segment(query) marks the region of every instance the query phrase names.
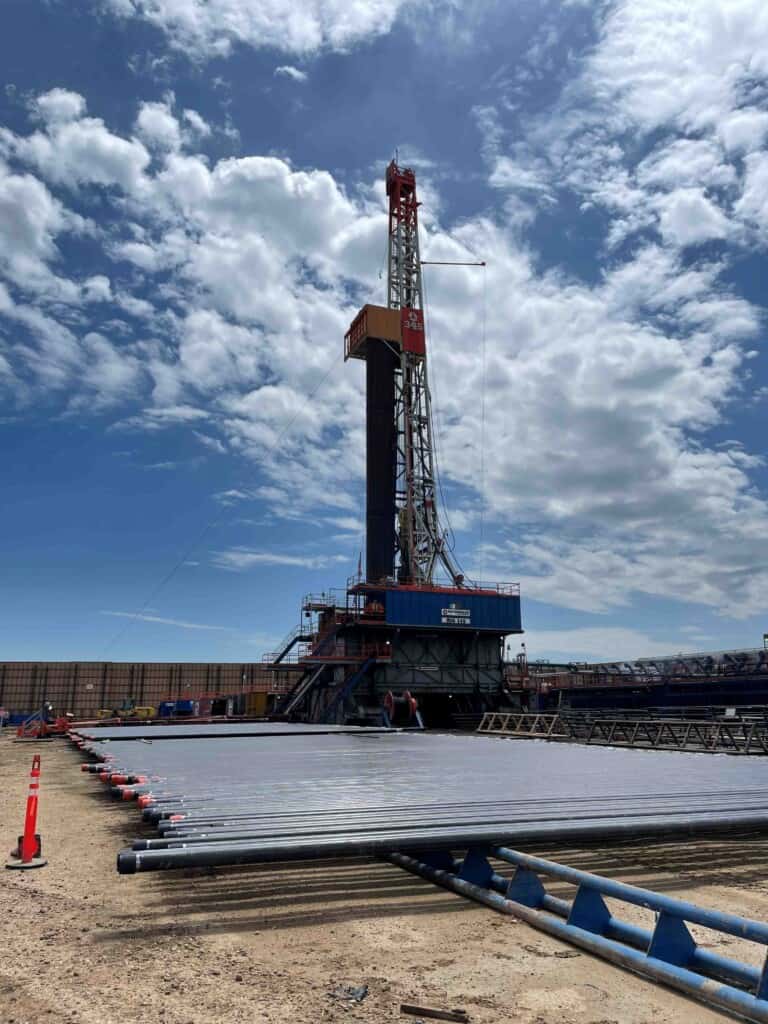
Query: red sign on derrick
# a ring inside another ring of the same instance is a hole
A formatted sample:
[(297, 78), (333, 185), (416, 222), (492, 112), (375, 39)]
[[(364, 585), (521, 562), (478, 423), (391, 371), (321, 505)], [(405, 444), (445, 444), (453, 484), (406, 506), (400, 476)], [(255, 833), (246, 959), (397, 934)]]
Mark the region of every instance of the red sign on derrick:
[(424, 319), (422, 310), (417, 308), (403, 307), (401, 311), (401, 342), (404, 351), (419, 355), (424, 356), (426, 351), (425, 344)]

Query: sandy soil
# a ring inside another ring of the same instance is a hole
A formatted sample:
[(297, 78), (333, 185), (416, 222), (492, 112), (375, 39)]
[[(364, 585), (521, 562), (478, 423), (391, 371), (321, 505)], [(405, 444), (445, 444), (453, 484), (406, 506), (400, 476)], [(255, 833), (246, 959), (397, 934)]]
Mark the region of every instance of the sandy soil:
[[(21, 828), (32, 752), (42, 753), (43, 774), (39, 825), (49, 866), (35, 872), (0, 872), (0, 1024), (63, 1021), (84, 1024), (316, 1024), (329, 1021), (408, 1021), (398, 1013), (400, 1002), (465, 1008), (473, 1022), (519, 1021), (528, 1024), (653, 1024), (720, 1021), (728, 1018), (559, 942), (526, 926), (436, 888), (389, 865), (361, 861), (203, 872), (117, 876), (114, 854), (140, 831), (135, 805), (112, 802), (94, 777), (79, 773), (77, 753), (62, 741), (31, 746), (0, 739), (0, 849), (4, 858)], [(737, 840), (559, 852), (562, 861), (724, 909), (768, 920), (765, 844), (752, 840)], [(369, 985), (369, 994), (359, 1005), (337, 997), (338, 987)], [(712, 935), (710, 944), (729, 956), (742, 951), (736, 941)]]

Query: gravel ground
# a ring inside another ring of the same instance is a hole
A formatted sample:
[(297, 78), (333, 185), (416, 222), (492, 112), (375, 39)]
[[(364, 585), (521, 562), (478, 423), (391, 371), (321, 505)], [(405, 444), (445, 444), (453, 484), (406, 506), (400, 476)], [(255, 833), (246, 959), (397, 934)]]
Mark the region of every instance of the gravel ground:
[[(438, 889), (391, 866), (361, 861), (126, 876), (115, 873), (115, 853), (140, 831), (135, 806), (112, 802), (94, 777), (78, 772), (78, 753), (62, 742), (19, 744), (0, 738), (0, 851), (9, 851), (21, 829), (31, 753), (40, 751), (43, 765), (39, 825), (49, 866), (37, 871), (0, 873), (0, 1024), (64, 1021), (85, 1024), (313, 1024), (329, 1021), (378, 1022), (415, 1020), (399, 1016), (400, 1002), (465, 1009), (473, 1022), (519, 1021), (528, 1024), (706, 1024), (728, 1018), (506, 918)], [(557, 852), (556, 859), (708, 905), (768, 920), (767, 850), (762, 840), (737, 839)], [(708, 945), (727, 955), (743, 955), (740, 942), (712, 934)], [(368, 996), (359, 1004), (343, 998), (344, 987), (368, 985)]]

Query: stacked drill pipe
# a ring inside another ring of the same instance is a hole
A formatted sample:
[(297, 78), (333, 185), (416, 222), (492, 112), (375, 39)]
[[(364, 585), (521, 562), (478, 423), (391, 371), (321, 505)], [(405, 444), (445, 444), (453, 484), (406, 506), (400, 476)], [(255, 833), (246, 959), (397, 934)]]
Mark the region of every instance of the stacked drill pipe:
[(82, 740), (86, 744), (94, 741), (100, 744), (106, 741), (176, 739), (184, 740), (195, 739), (211, 739), (249, 737), (276, 737), (300, 735), (329, 735), (349, 733), (366, 734), (393, 731), (382, 727), (352, 727), (340, 725), (258, 721), (246, 723), (237, 722), (219, 723), (188, 723), (167, 725), (150, 722), (129, 725), (79, 726), (69, 734), (74, 741)]
[(485, 736), (379, 732), (347, 729), (333, 732), (269, 733), (200, 739), (188, 736), (174, 742), (84, 739), (84, 749), (102, 762), (83, 766), (105, 782), (116, 797), (137, 800), (144, 822), (156, 831), (119, 854), (118, 869), (122, 873), (173, 868), (364, 855), (377, 856), (399, 850), (460, 849), (479, 844), (509, 844), (535, 840), (549, 843), (764, 828), (768, 827), (768, 765), (720, 756), (500, 741)]

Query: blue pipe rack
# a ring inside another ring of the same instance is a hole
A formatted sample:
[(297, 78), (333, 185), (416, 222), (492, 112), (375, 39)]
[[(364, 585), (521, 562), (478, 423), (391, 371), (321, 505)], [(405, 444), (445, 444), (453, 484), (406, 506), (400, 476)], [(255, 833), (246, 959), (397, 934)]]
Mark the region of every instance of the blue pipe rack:
[[(471, 847), (459, 862), (446, 849), (413, 855), (392, 852), (387, 859), (402, 868), (500, 912), (511, 915), (544, 932), (571, 943), (624, 968), (677, 989), (699, 1000), (756, 1022), (768, 1022), (768, 961), (761, 969), (698, 947), (688, 928), (688, 923), (768, 946), (768, 924), (702, 907), (658, 893), (618, 882), (503, 847)], [(607, 907), (604, 897), (646, 908), (656, 914), (655, 927), (649, 931), (615, 917)], [(572, 902), (548, 894), (540, 876), (567, 882), (578, 887)], [(510, 863), (516, 868), (511, 880), (495, 872), (488, 856)]]

